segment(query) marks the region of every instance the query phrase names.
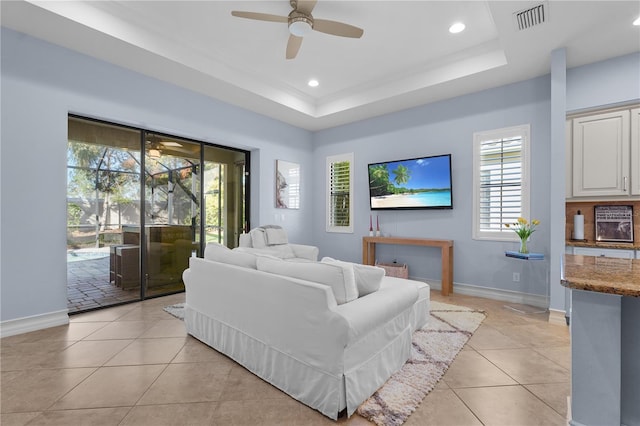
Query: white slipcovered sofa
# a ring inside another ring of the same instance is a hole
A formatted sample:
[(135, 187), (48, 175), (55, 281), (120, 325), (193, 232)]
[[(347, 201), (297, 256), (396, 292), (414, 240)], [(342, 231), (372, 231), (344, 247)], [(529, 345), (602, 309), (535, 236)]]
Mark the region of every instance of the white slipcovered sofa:
[(314, 246), (289, 243), (286, 231), (281, 227), (277, 225), (265, 225), (252, 229), (250, 232), (241, 234), (239, 238), (239, 246), (237, 250), (254, 254), (269, 255), (283, 259), (292, 259), (317, 261), (319, 253), (318, 248)]
[(321, 262), (304, 262), (274, 258), (208, 243), (204, 258), (190, 258), (190, 266), (183, 274), (186, 289), (185, 322), (188, 333), (236, 361), (255, 374), (305, 404), (335, 420), (344, 409), (349, 416), (395, 372), (400, 369), (410, 355), (412, 332), (426, 324), (429, 311), (429, 285), (420, 282), (384, 276), (384, 269), (341, 262), (326, 258)]

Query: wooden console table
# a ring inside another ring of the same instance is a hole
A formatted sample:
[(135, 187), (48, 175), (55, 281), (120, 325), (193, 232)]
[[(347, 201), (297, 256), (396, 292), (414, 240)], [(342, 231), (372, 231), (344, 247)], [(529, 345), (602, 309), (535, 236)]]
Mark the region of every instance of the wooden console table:
[(414, 238), (388, 237), (363, 237), (363, 249), (362, 253), (363, 259), (362, 263), (366, 265), (375, 265), (375, 244), (411, 245), (437, 247), (441, 247), (442, 267), (442, 275), (441, 294), (447, 296), (453, 292), (453, 240), (426, 239)]

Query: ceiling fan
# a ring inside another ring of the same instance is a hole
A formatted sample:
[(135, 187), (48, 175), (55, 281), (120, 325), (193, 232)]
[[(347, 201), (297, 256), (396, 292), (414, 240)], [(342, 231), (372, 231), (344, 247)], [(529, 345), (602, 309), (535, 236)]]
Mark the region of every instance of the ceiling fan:
[(256, 20), (275, 22), (287, 23), (290, 34), (287, 45), (286, 52), (286, 58), (291, 59), (295, 58), (300, 48), (304, 36), (313, 30), (328, 34), (344, 37), (359, 38), (364, 34), (362, 29), (351, 25), (331, 20), (317, 19), (312, 16), (312, 11), (318, 0), (290, 0), (290, 4), (293, 9), (288, 16), (282, 16), (255, 12), (237, 11), (231, 11), (232, 16)]
[(161, 156), (163, 149), (167, 148), (171, 148), (175, 150), (187, 152), (189, 151), (182, 149), (183, 145), (177, 142), (167, 140), (163, 140), (159, 137), (155, 135), (148, 135), (146, 142), (146, 147), (148, 155), (153, 158), (158, 158)]

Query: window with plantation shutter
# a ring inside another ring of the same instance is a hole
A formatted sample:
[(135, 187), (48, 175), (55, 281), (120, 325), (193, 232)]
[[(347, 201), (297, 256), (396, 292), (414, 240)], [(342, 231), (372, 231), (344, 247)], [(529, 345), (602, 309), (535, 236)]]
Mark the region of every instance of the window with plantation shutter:
[(517, 221), (518, 217), (529, 218), (529, 141), (530, 125), (518, 126), (490, 131), (474, 133), (474, 152), (474, 208), (473, 239), (481, 239), (515, 241), (519, 238), (512, 229), (507, 228), (504, 224), (511, 224)]
[(326, 215), (327, 221), (326, 228), (327, 232), (332, 232), (353, 233), (353, 153), (327, 157), (327, 210)]

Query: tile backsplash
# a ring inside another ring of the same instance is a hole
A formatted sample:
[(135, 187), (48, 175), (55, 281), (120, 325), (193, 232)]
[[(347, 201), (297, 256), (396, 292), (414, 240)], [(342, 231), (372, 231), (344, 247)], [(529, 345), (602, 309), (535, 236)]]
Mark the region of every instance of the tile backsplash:
[(566, 202), (566, 215), (565, 238), (568, 242), (573, 236), (573, 218), (579, 209), (584, 216), (584, 238), (589, 242), (595, 242), (595, 228), (594, 207), (598, 205), (629, 205), (633, 206), (634, 241), (634, 245), (640, 244), (640, 201), (606, 201), (596, 202), (593, 201), (589, 202)]

